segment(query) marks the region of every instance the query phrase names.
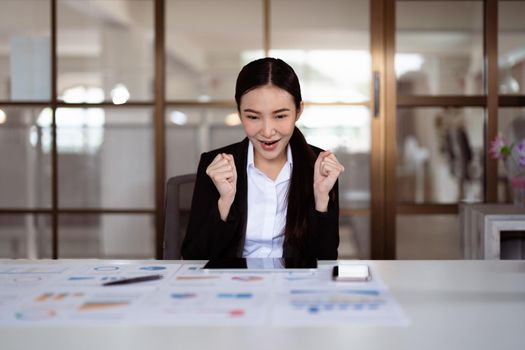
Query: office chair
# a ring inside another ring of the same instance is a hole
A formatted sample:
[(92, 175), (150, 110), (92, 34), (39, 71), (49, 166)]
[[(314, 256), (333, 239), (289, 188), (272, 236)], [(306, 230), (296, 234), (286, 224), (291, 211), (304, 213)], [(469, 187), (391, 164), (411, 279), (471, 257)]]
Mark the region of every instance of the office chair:
[(167, 182), (165, 201), (165, 213), (163, 243), (163, 259), (167, 259), (174, 260), (181, 259), (181, 248), (188, 224), (194, 186), (196, 178), (196, 174), (187, 174), (178, 176), (171, 177)]

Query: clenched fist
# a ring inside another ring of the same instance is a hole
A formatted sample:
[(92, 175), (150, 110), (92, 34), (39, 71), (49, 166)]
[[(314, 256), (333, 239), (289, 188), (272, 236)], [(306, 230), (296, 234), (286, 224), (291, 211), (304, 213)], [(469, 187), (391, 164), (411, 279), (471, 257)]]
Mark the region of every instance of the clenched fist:
[(330, 190), (332, 189), (340, 174), (344, 171), (344, 167), (339, 162), (335, 156), (331, 151), (324, 151), (319, 154), (314, 166), (314, 185), (313, 183), (314, 190), (315, 206), (317, 211), (326, 212), (328, 208), (329, 194)]
[(225, 221), (235, 197), (236, 192), (237, 174), (233, 156), (229, 154), (221, 153), (216, 156), (210, 165), (206, 168), (206, 174), (210, 177), (218, 191), (220, 196), (218, 203), (219, 210), (221, 217), (221, 219)]

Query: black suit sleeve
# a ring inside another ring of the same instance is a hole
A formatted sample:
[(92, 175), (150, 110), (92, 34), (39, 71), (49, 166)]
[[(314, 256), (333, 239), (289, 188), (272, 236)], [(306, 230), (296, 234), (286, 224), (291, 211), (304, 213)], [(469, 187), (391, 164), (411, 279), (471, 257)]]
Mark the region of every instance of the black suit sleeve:
[(339, 211), (338, 188), (338, 182), (336, 182), (330, 194), (330, 199), (327, 212), (318, 212), (315, 208), (315, 202), (311, 208), (310, 206), (309, 219), (310, 223), (308, 231), (309, 240), (307, 244), (308, 255), (313, 256), (321, 260), (335, 260), (338, 258), (339, 232)]
[(193, 196), (190, 215), (187, 232), (182, 245), (182, 255), (184, 259), (195, 260), (205, 260), (217, 257), (228, 256), (227, 252), (237, 245), (236, 241), (239, 223), (239, 216), (236, 207), (232, 205), (230, 212), (226, 221), (221, 220), (218, 205), (219, 194), (212, 180), (206, 173), (206, 169), (216, 155), (212, 153), (203, 153), (199, 163)]

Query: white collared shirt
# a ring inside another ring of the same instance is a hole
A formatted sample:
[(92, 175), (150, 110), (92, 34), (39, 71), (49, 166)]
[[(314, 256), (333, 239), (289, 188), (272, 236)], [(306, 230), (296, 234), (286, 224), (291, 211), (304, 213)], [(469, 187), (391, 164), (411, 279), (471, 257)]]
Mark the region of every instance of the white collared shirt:
[(290, 181), (293, 163), (290, 145), (287, 148), (287, 160), (280, 172), (275, 181), (272, 180), (261, 171), (255, 167), (254, 160), (254, 150), (253, 145), (250, 140), (247, 157), (247, 163), (248, 199), (247, 201), (248, 207), (246, 237), (243, 252), (243, 257), (257, 258), (270, 257), (280, 258), (283, 254), (284, 232), (286, 222), (287, 206), (287, 197)]

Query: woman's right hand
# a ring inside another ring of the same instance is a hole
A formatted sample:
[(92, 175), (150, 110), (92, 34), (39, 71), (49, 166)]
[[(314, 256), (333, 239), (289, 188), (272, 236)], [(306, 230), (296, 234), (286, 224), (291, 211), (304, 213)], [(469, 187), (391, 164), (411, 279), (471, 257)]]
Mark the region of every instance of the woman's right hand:
[(216, 156), (210, 165), (206, 168), (206, 173), (212, 180), (219, 193), (220, 197), (218, 202), (219, 210), (222, 220), (225, 221), (228, 215), (231, 206), (234, 200), (236, 192), (237, 173), (236, 170), (233, 155), (221, 153)]

